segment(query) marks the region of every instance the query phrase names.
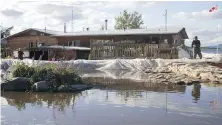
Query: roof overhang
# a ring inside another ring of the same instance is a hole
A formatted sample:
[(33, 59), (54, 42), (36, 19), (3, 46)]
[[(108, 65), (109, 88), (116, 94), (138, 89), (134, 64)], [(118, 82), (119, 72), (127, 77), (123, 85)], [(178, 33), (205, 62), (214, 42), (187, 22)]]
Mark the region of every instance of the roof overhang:
[(32, 49), (35, 50), (75, 50), (90, 51), (91, 49), (92, 48), (85, 47), (71, 46), (39, 46), (41, 47), (31, 48), (29, 49), (32, 50)]
[(28, 28), (30, 29), (26, 29), (19, 32), (11, 35), (7, 37), (3, 38), (6, 39), (7, 39), (21, 34), (27, 32), (34, 30), (35, 31), (43, 33), (50, 35), (55, 35), (53, 33), (47, 32), (50, 30), (46, 30), (46, 31), (34, 28)]
[[(54, 37), (75, 37), (86, 36), (90, 37), (97, 36), (119, 36), (132, 35), (130, 36), (135, 35), (164, 35), (162, 34), (167, 35), (172, 35), (180, 33), (181, 31), (186, 32), (185, 29), (186, 28), (177, 28), (175, 29), (170, 29), (166, 31), (165, 29), (163, 30), (157, 29), (159, 30), (155, 29), (151, 30), (141, 29), (136, 29), (120, 30), (110, 30), (94, 31), (85, 31), (69, 33), (64, 33), (53, 35), (51, 36)], [(186, 33), (185, 34), (186, 36)]]
[(81, 37), (86, 36), (90, 37), (93, 36), (119, 36), (132, 35), (130, 36), (139, 35), (164, 35), (162, 34), (168, 35), (172, 35), (177, 34), (179, 33), (138, 33), (140, 34), (136, 33), (124, 33), (126, 34), (123, 33), (121, 34), (78, 34), (74, 35), (70, 34), (62, 35), (52, 35), (52, 37), (79, 37), (83, 36)]

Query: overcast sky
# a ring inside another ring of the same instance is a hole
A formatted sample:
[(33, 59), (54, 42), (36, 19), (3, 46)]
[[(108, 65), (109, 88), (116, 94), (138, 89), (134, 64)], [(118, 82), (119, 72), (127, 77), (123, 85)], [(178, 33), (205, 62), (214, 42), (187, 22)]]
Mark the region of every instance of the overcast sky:
[[(42, 0), (41, 2), (29, 2), (14, 0), (5, 0), (0, 2), (0, 25), (6, 27), (10, 26), (14, 26), (13, 33), (18, 32), (24, 29), (29, 28), (37, 28), (44, 29), (45, 26), (51, 30), (63, 31), (63, 27), (65, 22), (67, 25), (67, 31), (71, 31), (72, 9), (74, 10), (73, 15), (74, 19), (73, 24), (74, 31), (81, 31), (88, 26), (92, 30), (99, 30), (104, 23), (104, 19), (108, 19), (108, 29), (114, 29), (115, 17), (119, 15), (125, 8), (128, 12), (137, 11), (143, 15), (144, 25), (142, 26), (149, 28), (164, 27), (165, 19), (163, 15), (166, 8), (168, 11), (168, 26), (177, 27), (185, 27), (189, 36), (190, 40), (197, 34), (203, 45), (216, 45), (217, 41), (217, 19), (219, 22), (219, 42), (222, 43), (222, 12), (220, 8), (222, 8), (222, 2), (219, 3), (219, 10), (211, 13), (208, 10), (217, 4), (217, 2), (150, 2), (138, 1), (108, 2), (104, 1), (91, 2), (87, 1), (81, 2), (70, 2), (70, 0), (57, 2), (46, 2), (46, 0)], [(187, 40), (185, 44), (190, 45), (191, 41)]]

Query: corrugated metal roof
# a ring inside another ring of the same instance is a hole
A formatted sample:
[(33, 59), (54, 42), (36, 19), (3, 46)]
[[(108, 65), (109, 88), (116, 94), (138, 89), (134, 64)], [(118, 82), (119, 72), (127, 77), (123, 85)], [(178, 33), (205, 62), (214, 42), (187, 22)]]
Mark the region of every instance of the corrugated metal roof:
[(21, 31), (14, 34), (12, 34), (9, 36), (2, 39), (3, 40), (16, 35), (29, 30), (34, 30), (45, 33), (52, 35), (58, 35), (62, 33), (61, 31), (57, 31), (49, 30), (45, 29), (47, 30), (43, 29), (33, 28), (27, 28), (29, 29), (25, 29)]
[(47, 30), (44, 29), (32, 28), (29, 28), (40, 32), (41, 32), (49, 34), (54, 35), (62, 34), (64, 32), (59, 31), (49, 30), (45, 29)]
[(90, 50), (90, 48), (86, 47), (70, 46), (61, 46), (56, 45), (52, 46), (41, 46), (37, 48), (44, 49), (58, 49), (71, 50)]
[(44, 29), (32, 28), (26, 29), (17, 33), (11, 35), (5, 38), (4, 39), (18, 34), (24, 32), (28, 30), (34, 30), (45, 33), (49, 34), (56, 37), (57, 36), (90, 36), (103, 36), (120, 35), (128, 35), (149, 34), (176, 34), (180, 32), (182, 30), (186, 28), (176, 27), (168, 27), (167, 31), (163, 28), (144, 29), (126, 29), (125, 31), (123, 30), (107, 30), (91, 31), (87, 31), (73, 32), (65, 33), (61, 31), (56, 31)]
[(128, 29), (124, 31), (125, 30), (108, 30), (92, 31), (85, 31), (69, 33), (64, 33), (53, 35), (54, 36), (96, 36), (101, 35), (99, 36), (115, 35), (130, 35), (147, 34), (176, 34), (180, 32), (180, 31), (184, 29), (185, 28), (168, 28), (167, 31), (164, 29), (159, 29), (155, 28), (157, 29)]

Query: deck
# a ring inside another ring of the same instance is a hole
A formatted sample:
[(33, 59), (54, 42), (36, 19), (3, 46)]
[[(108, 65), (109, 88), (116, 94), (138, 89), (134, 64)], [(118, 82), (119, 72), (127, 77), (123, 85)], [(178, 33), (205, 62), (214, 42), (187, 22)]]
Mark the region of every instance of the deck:
[(170, 59), (174, 59), (178, 58), (178, 50), (174, 47), (160, 47), (160, 45), (158, 44), (137, 43), (123, 43), (115, 42), (111, 42), (109, 43), (91, 43), (91, 58), (96, 60), (101, 59), (111, 59), (122, 58), (126, 59), (141, 58), (159, 58)]

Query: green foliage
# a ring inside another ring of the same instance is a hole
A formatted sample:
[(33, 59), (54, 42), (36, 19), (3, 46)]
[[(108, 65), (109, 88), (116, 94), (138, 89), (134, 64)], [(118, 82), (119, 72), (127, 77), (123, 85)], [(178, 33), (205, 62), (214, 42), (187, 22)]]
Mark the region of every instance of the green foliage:
[(23, 64), (25, 63), (20, 63), (16, 65), (15, 68), (12, 73), (14, 77), (24, 77), (31, 78), (31, 83), (33, 84), (40, 81), (46, 81), (52, 89), (55, 89), (62, 85), (67, 85), (78, 84), (82, 83), (82, 81), (81, 77), (77, 74), (73, 68), (68, 67), (64, 68), (60, 68), (55, 65), (57, 64), (46, 64), (45, 66), (41, 66), (29, 67), (30, 66)]
[(39, 68), (35, 69), (35, 73), (31, 76), (31, 83), (35, 83), (40, 81), (44, 81), (46, 78), (47, 74), (47, 70), (42, 68), (38, 69)]
[(6, 56), (8, 57), (5, 57), (5, 59), (14, 59), (10, 56)]
[(115, 25), (115, 29), (136, 29), (141, 28), (141, 25), (144, 24), (144, 23), (142, 19), (142, 15), (135, 11), (133, 13), (129, 13), (125, 10), (124, 10), (122, 15), (119, 16), (115, 18), (116, 23)]
[(12, 72), (13, 77), (25, 77), (30, 78), (35, 72), (35, 68), (34, 67), (30, 67), (26, 65), (23, 63), (20, 63), (16, 64), (14, 68), (16, 69)]
[(71, 69), (73, 68), (68, 67), (66, 68), (61, 68), (58, 70), (54, 70), (58, 72), (56, 72), (57, 77), (59, 77), (60, 82), (64, 84), (65, 85), (69, 85), (73, 84), (82, 83), (82, 81), (81, 77), (79, 77), (75, 71), (76, 70)]
[[(0, 31), (1, 33), (0, 32), (1, 38), (2, 39), (9, 36), (10, 36), (10, 32), (13, 27), (9, 27), (11, 28), (4, 29), (0, 28), (1, 29)], [(1, 44), (1, 58), (5, 58), (7, 56), (6, 53), (6, 48), (5, 44)], [(1, 27), (1, 26), (0, 25), (0, 27)]]
[(1, 27), (0, 33), (1, 31), (0, 35), (1, 33), (1, 39), (5, 38), (6, 37), (10, 36), (10, 32), (13, 28), (14, 27), (10, 27), (6, 29), (2, 29)]

